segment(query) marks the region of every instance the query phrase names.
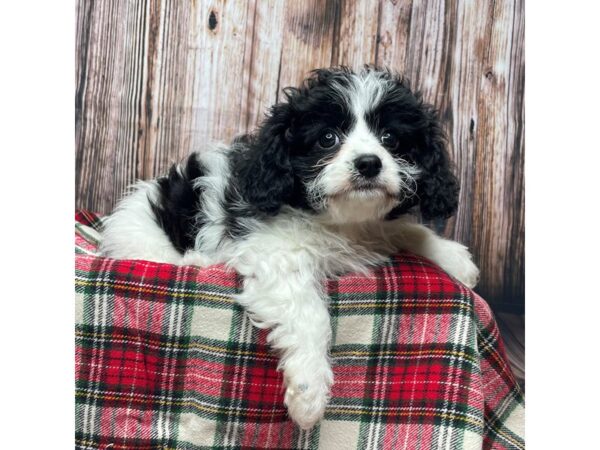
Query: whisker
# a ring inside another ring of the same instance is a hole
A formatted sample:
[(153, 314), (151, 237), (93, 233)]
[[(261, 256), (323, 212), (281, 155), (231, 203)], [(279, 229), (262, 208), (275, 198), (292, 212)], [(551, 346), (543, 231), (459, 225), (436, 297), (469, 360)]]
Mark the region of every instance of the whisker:
[(333, 154), (332, 155), (328, 155), (318, 160), (314, 167), (323, 167), (331, 163), (335, 157), (337, 155)]

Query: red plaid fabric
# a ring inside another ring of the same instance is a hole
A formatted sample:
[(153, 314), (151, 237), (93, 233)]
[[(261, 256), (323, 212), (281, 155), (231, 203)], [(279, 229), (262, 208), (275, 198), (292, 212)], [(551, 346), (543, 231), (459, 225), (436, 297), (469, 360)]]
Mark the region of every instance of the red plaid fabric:
[(253, 449), (262, 448), (301, 449), (523, 449), (523, 396), (509, 368), (495, 321), (486, 302), (426, 260), (403, 252), (369, 276), (348, 275), (329, 283), (333, 336), (331, 352), (335, 377), (331, 399), (322, 422), (310, 431), (302, 431), (288, 419), (284, 405), (282, 375), (276, 370), (277, 358), (266, 345), (266, 331), (253, 328), (242, 308), (231, 299), (241, 286), (238, 276), (218, 265), (203, 269), (132, 260), (120, 261), (96, 256), (101, 219), (90, 213), (78, 212), (76, 230), (76, 449)]

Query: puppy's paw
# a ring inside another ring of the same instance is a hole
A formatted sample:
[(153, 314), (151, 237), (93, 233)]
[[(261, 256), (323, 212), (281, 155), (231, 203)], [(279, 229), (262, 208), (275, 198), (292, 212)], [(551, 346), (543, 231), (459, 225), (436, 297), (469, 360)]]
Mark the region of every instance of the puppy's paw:
[(333, 382), (333, 373), (327, 362), (325, 367), (321, 367), (312, 373), (305, 370), (297, 373), (291, 373), (295, 371), (286, 370), (285, 377), (286, 390), (284, 400), (289, 415), (295, 423), (303, 429), (307, 430), (311, 428), (323, 417), (328, 400), (330, 396), (330, 388)]
[(477, 284), (479, 280), (480, 272), (477, 266), (470, 260), (464, 260), (462, 269), (455, 277), (465, 285), (469, 288), (474, 288)]
[(479, 270), (472, 260), (472, 256), (465, 246), (456, 242), (451, 241), (447, 241), (444, 250), (444, 260), (441, 266), (445, 271), (469, 288), (472, 288), (476, 286), (479, 280), (480, 271)]

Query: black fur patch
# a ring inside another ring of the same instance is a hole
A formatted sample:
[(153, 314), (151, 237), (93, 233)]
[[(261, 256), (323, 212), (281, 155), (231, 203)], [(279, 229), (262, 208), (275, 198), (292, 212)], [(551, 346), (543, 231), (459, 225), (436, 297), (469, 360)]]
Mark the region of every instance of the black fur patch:
[(392, 219), (408, 212), (418, 204), (422, 217), (427, 220), (448, 218), (456, 212), (458, 202), (459, 184), (451, 169), (446, 147), (445, 137), (437, 113), (432, 106), (424, 103), (420, 93), (411, 91), (406, 80), (388, 73), (387, 77), (393, 82), (393, 88), (389, 89), (381, 102), (374, 110), (367, 113), (366, 120), (370, 128), (377, 136), (385, 130), (393, 132), (398, 138), (398, 146), (394, 152), (407, 161), (417, 165), (422, 171), (417, 180), (416, 196), (412, 197), (390, 212), (386, 218)]
[(349, 86), (351, 71), (347, 69), (336, 70), (315, 70), (309, 78), (298, 88), (288, 87), (283, 90), (287, 101), (275, 104), (255, 136), (245, 141), (248, 145), (247, 150), (238, 152), (234, 157), (232, 166), (236, 188), (253, 211), (247, 211), (255, 216), (276, 215), (284, 204), (307, 210), (311, 210), (305, 191), (305, 182), (317, 176), (319, 172), (316, 168), (318, 162), (328, 156), (328, 151), (316, 147), (316, 143), (323, 132), (330, 129), (343, 134), (352, 128), (356, 120), (351, 111), (350, 105), (338, 96), (332, 86)]
[(157, 179), (160, 191), (157, 203), (150, 202), (156, 220), (159, 225), (167, 234), (176, 249), (183, 254), (187, 250), (193, 248), (197, 232), (202, 225), (202, 220), (197, 217), (201, 192), (193, 184), (194, 180), (204, 174), (196, 154), (191, 154), (181, 166), (179, 171), (176, 164), (172, 166), (167, 176)]

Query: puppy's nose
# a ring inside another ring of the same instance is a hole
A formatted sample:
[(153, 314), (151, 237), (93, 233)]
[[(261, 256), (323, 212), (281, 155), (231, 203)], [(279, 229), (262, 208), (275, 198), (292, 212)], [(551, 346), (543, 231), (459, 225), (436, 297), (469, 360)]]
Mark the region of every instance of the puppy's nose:
[(354, 165), (355, 167), (361, 175), (367, 178), (372, 178), (378, 175), (381, 170), (382, 164), (381, 160), (377, 155), (370, 154), (360, 156), (354, 160)]

